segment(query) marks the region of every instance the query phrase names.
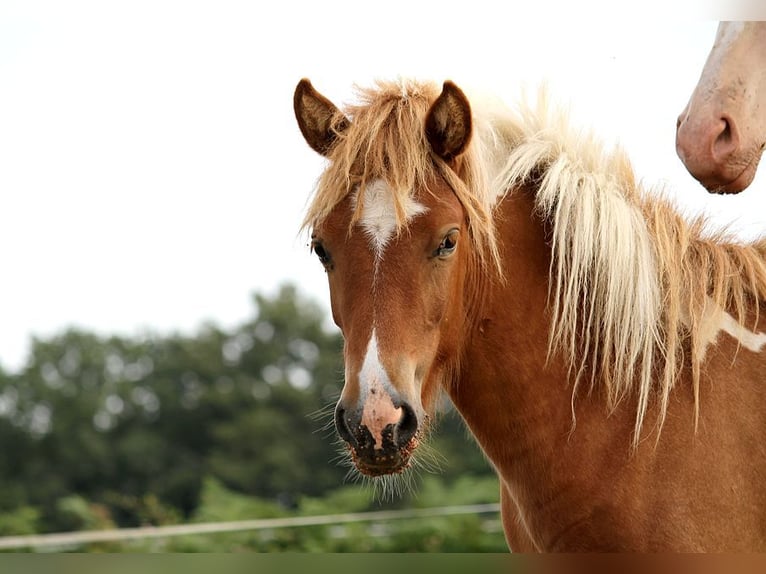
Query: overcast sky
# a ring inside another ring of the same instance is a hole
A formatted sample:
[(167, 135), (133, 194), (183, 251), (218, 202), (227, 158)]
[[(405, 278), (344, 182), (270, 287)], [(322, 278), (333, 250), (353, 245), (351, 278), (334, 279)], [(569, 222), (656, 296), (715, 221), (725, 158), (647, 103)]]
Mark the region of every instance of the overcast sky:
[[(0, 12), (0, 366), (14, 370), (24, 362), (31, 335), (49, 336), (73, 324), (103, 333), (192, 332), (206, 319), (230, 327), (250, 317), (252, 292), (273, 293), (281, 282), (292, 281), (327, 307), (325, 276), (298, 233), (306, 201), (324, 162), (304, 144), (292, 115), (292, 92), (300, 77), (309, 77), (318, 89), (338, 103), (352, 99), (352, 83), (368, 84), (374, 78), (412, 75), (489, 91), (513, 103), (521, 87), (547, 80), (556, 98), (571, 105), (577, 122), (626, 147), (639, 176), (650, 182), (663, 181), (681, 206), (691, 211), (708, 210), (720, 222), (733, 222), (745, 237), (766, 230), (766, 178), (759, 176), (750, 190), (736, 197), (711, 197), (687, 175), (674, 150), (675, 121), (693, 89), (713, 40), (716, 22), (681, 18), (649, 19), (634, 7), (617, 22), (587, 21), (572, 2), (537, 3), (536, 11), (519, 14), (497, 2), (315, 2), (311, 3), (210, 1), (48, 2), (2, 0)], [(544, 17), (560, 3), (562, 11), (553, 22)]]

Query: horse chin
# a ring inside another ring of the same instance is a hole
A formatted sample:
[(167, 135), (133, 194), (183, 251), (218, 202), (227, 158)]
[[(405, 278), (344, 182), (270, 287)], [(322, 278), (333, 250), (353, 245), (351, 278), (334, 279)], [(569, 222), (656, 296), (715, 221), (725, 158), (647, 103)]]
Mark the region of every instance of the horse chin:
[(719, 179), (708, 183), (704, 182), (703, 183), (710, 193), (723, 194), (736, 194), (745, 190), (752, 182), (755, 176), (761, 156), (762, 148), (759, 148), (758, 152), (754, 154), (750, 161), (745, 165), (744, 169), (740, 172), (723, 180), (723, 182)]

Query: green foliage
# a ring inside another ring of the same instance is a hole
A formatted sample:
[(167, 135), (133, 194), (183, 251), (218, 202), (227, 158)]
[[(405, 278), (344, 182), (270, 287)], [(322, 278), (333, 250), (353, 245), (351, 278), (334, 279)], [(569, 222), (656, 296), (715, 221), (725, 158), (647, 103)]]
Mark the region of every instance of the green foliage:
[(90, 503), (85, 499), (78, 495), (74, 494), (57, 499), (56, 510), (57, 522), (63, 525), (65, 530), (90, 530), (114, 528), (114, 525), (109, 515), (108, 509), (102, 505), (98, 505)]
[[(85, 550), (101, 550), (131, 552), (444, 552), (507, 552), (507, 547), (496, 516), (458, 515), (432, 518), (417, 518), (337, 524), (326, 526), (298, 527), (247, 531), (207, 535), (190, 535), (158, 540), (129, 542), (118, 545), (93, 545)], [(305, 498), (296, 512), (289, 512), (275, 503), (228, 490), (215, 479), (205, 479), (201, 505), (193, 518), (193, 522), (227, 521), (302, 515), (333, 515), (368, 510), (371, 502), (363, 496), (364, 490), (354, 486), (347, 486), (336, 489), (323, 498)], [(489, 481), (485, 478), (464, 477), (453, 489), (440, 484), (438, 488), (447, 501), (470, 499), (469, 491), (486, 492)]]
[[(340, 464), (330, 413), (342, 387), (342, 339), (335, 329), (328, 333), (322, 308), (301, 296), (293, 286), (284, 286), (274, 297), (254, 296), (254, 316), (230, 331), (208, 324), (191, 336), (146, 334), (140, 337), (106, 337), (73, 328), (48, 339), (34, 339), (29, 363), (19, 373), (0, 372), (0, 535), (272, 517), (290, 514), (317, 514), (497, 500), (496, 478), (455, 413), (447, 410), (430, 438), (431, 450), (439, 455), (440, 475), (420, 474), (411, 491), (395, 501), (379, 501), (370, 489), (346, 484), (347, 467)], [(462, 548), (460, 541), (474, 540), (460, 528), (477, 529), (477, 524), (450, 518), (426, 526), (411, 522), (400, 536), (371, 536), (369, 525), (347, 525), (341, 529), (311, 528), (184, 538), (125, 546), (150, 550), (205, 551), (246, 549), (264, 551), (291, 550), (318, 551), (361, 549), (387, 551), (399, 548)], [(91, 550), (125, 549), (117, 545), (95, 545)]]
[(424, 477), (416, 495), (412, 500), (410, 506), (422, 508), (435, 507), (444, 505), (446, 500), (451, 505), (461, 505), (480, 504), (498, 502), (499, 488), (497, 478), (493, 475), (474, 476), (470, 475), (461, 475), (450, 483), (445, 483), (442, 477), (434, 475)]
[(200, 504), (193, 518), (192, 522), (211, 522), (245, 520), (256, 518), (273, 518), (287, 515), (287, 511), (278, 503), (246, 495), (227, 489), (216, 478), (208, 477), (204, 482)]
[(40, 513), (38, 509), (28, 506), (20, 506), (12, 510), (0, 513), (0, 535), (4, 536), (11, 535), (20, 535), (33, 534), (37, 532)]

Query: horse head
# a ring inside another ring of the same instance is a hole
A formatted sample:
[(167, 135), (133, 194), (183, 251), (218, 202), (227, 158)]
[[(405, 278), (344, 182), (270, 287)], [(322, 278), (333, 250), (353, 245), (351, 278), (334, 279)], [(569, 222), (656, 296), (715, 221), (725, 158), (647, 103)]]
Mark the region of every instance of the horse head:
[[(336, 430), (347, 445), (357, 470), (370, 477), (403, 472), (410, 464), (412, 454), (423, 436), (440, 385), (450, 376), (466, 315), (461, 292), (472, 255), (467, 211), (449, 182), (460, 169), (460, 159), (471, 138), (471, 109), (461, 89), (446, 81), (441, 93), (392, 94), (373, 109), (363, 108), (351, 120), (306, 80), (302, 80), (295, 90), (294, 107), (299, 127), (309, 146), (329, 160), (327, 169), (318, 183), (316, 197), (305, 224), (311, 228), (311, 247), (327, 272), (330, 290), (332, 315), (344, 337), (345, 383), (335, 410)], [(421, 107), (425, 112), (425, 122), (411, 109)]]

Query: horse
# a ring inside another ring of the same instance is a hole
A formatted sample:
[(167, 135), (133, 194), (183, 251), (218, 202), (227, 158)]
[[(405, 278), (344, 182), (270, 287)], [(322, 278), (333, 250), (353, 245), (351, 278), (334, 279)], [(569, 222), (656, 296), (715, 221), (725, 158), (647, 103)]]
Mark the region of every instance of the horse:
[(458, 85), (404, 78), (358, 89), (358, 101), (339, 108), (304, 79), (295, 88), (293, 104), (298, 126), (308, 145), (327, 159), (309, 200), (302, 228), (328, 277), (332, 317), (344, 336), (344, 386), (334, 411), (334, 423), (358, 472), (374, 481), (390, 478), (414, 466), (444, 390), (499, 476), (502, 526), (512, 551), (766, 551), (766, 313), (766, 240), (739, 244), (722, 231), (711, 231), (703, 218), (684, 219), (668, 198), (638, 183), (625, 150), (607, 149), (593, 133), (576, 128), (545, 90), (513, 107), (491, 98), (468, 96)]
[(766, 142), (766, 35), (766, 22), (720, 22), (714, 42), (697, 84), (688, 103), (677, 120), (676, 147), (678, 155), (692, 176), (713, 193), (740, 193), (752, 183)]

